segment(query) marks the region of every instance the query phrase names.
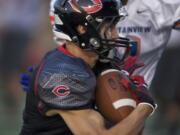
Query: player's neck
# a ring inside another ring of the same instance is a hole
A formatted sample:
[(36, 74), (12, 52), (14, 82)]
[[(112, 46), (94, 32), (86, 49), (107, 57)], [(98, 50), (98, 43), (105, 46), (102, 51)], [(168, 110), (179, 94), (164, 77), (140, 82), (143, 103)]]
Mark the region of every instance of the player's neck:
[(93, 67), (95, 65), (97, 58), (98, 58), (96, 53), (94, 52), (87, 52), (83, 50), (77, 46), (72, 43), (67, 43), (66, 45), (66, 49), (72, 54), (76, 57), (83, 59), (89, 66), (90, 64), (90, 67)]

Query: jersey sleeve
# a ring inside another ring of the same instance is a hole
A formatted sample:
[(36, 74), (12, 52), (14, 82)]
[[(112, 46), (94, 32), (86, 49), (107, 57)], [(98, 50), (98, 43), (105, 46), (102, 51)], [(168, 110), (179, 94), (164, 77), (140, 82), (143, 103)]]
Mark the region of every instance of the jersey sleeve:
[(161, 25), (163, 26), (167, 26), (171, 27), (175, 29), (179, 29), (177, 28), (180, 27), (179, 22), (180, 24), (180, 1), (178, 0), (162, 0), (162, 4), (160, 5), (161, 13), (162, 14), (157, 15), (157, 22), (161, 27)]
[(179, 0), (173, 0), (172, 3), (174, 1), (174, 5), (173, 3), (172, 8), (174, 9), (174, 13), (172, 15), (172, 23), (173, 29), (180, 30), (180, 1)]
[(38, 91), (38, 95), (40, 99), (48, 108), (55, 109), (83, 109), (92, 107), (94, 99), (95, 81), (93, 77), (85, 77), (85, 76), (62, 73), (60, 74), (54, 74), (49, 76), (45, 75), (44, 74), (39, 77)]
[(159, 29), (164, 28), (170, 28), (179, 29), (180, 27), (180, 0), (160, 0), (142, 0), (145, 6), (149, 8), (147, 9), (150, 10), (152, 14), (153, 17), (151, 18), (153, 19), (155, 24), (157, 24), (157, 25)]

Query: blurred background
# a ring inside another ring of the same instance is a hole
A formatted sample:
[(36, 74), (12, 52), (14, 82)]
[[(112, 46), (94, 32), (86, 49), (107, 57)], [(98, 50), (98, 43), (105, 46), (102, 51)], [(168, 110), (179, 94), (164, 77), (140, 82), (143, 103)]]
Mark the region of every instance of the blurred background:
[[(23, 109), (25, 102), (25, 93), (21, 88), (19, 83), (19, 79), (20, 73), (25, 72), (29, 65), (37, 65), (45, 53), (52, 48), (56, 47), (52, 39), (51, 26), (48, 19), (49, 9), (49, 4), (50, 0), (0, 0), (0, 135), (18, 135), (22, 124), (22, 117)], [(157, 101), (159, 105), (157, 112), (154, 116), (148, 119), (146, 126), (145, 135), (180, 135), (180, 74), (180, 32), (173, 31), (172, 35), (167, 48), (164, 53), (160, 62), (159, 63), (155, 78), (152, 84), (151, 90)]]
[(19, 81), (20, 73), (25, 72), (28, 66), (33, 65), (37, 65), (45, 53), (52, 48), (56, 47), (52, 40), (51, 26), (49, 22), (49, 6), (50, 0), (0, 0), (0, 135), (18, 135), (22, 124), (22, 114), (24, 106), (25, 100), (25, 93), (21, 88)]

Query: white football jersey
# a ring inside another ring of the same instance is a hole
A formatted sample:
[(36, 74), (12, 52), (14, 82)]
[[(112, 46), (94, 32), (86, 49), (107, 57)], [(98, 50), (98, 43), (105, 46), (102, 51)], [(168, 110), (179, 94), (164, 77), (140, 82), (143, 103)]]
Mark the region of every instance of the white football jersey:
[[(137, 40), (139, 44), (139, 61), (144, 62), (145, 66), (134, 72), (143, 76), (144, 76), (145, 80), (148, 85), (150, 85), (154, 75), (157, 64), (160, 59), (161, 55), (167, 44), (171, 34), (172, 28), (180, 29), (180, 0), (129, 0), (127, 6), (126, 6), (128, 14), (128, 15), (124, 20), (119, 22), (117, 25), (117, 29), (119, 33), (120, 36), (127, 37), (132, 37), (133, 40)], [(121, 51), (119, 47), (119, 56), (121, 52)]]

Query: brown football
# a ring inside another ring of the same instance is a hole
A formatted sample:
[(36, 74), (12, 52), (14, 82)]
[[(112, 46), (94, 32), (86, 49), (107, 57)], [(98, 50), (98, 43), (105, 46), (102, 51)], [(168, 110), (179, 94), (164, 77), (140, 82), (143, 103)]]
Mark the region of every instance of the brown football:
[(126, 117), (133, 111), (136, 106), (136, 101), (133, 97), (132, 94), (129, 89), (125, 89), (120, 83), (120, 79), (122, 76), (126, 76), (122, 72), (114, 69), (110, 69), (101, 73), (97, 79), (96, 98), (96, 105), (101, 114), (107, 119), (114, 123), (116, 123), (120, 121)]

